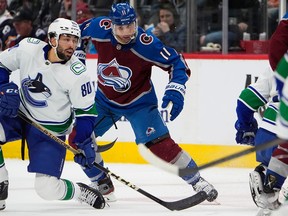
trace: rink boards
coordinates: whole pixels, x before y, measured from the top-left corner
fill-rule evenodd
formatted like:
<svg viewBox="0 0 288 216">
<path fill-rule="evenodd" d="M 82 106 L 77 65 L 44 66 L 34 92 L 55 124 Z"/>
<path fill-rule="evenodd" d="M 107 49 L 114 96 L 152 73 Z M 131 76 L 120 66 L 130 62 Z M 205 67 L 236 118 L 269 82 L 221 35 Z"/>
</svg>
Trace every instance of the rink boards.
<svg viewBox="0 0 288 216">
<path fill-rule="evenodd" d="M 172 122 L 169 119 L 169 110 L 165 109 L 160 109 L 161 114 L 170 131 L 172 138 L 184 148 L 196 160 L 199 165 L 225 156 L 247 148 L 247 146 L 242 146 L 235 143 L 235 133 L 234 124 L 236 120 L 236 102 L 240 93 L 249 83 L 254 82 L 257 78 L 269 65 L 266 55 L 218 55 L 185 55 L 187 63 L 191 70 L 191 76 L 186 85 L 186 91 L 184 109 L 177 119 Z M 106 162 L 137 163 L 146 163 L 138 153 L 137 147 L 134 142 L 135 137 L 129 123 L 126 119 L 121 119 L 117 124 L 117 130 L 113 128 L 101 138 L 98 138 L 98 143 L 101 144 L 113 141 L 117 136 L 118 140 L 112 149 L 102 154 Z M 165 87 L 168 82 L 168 77 L 167 73 L 156 67 L 153 68 L 152 78 L 156 91 L 160 108 Z M 256 165 L 254 153 L 247 156 L 221 164 L 221 166 L 236 167 L 252 167 Z M 20 141 L 7 144 L 3 148 L 5 157 L 14 158 L 20 158 Z M 97 60 L 97 55 L 89 58 L 87 62 L 88 72 L 95 77 L 95 71 Z M 72 159 L 70 152 L 67 156 L 68 161 Z M 260 120 L 259 116 L 255 113 L 255 117 Z M 12 78 L 17 82 L 17 76 Z"/>
</svg>

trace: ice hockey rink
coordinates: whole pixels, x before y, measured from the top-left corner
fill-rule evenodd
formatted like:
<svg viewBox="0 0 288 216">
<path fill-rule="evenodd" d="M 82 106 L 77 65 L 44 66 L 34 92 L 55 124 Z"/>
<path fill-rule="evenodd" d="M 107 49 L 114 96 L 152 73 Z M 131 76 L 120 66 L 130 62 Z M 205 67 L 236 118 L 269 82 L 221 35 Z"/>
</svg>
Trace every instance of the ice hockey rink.
<svg viewBox="0 0 288 216">
<path fill-rule="evenodd" d="M 34 180 L 34 174 L 26 172 L 27 160 L 23 161 L 15 159 L 6 159 L 6 165 L 9 172 L 10 183 L 9 188 L 9 195 L 6 204 L 6 209 L 0 212 L 0 216 L 32 216 L 37 215 L 48 216 L 77 216 L 90 215 L 113 216 L 142 216 L 146 215 L 153 216 L 184 216 L 188 215 L 201 216 L 232 216 L 248 216 L 256 215 L 258 211 L 253 202 L 250 196 L 248 181 L 248 174 L 251 169 L 235 168 L 212 168 L 206 169 L 201 172 L 203 177 L 210 181 L 218 189 L 219 195 L 217 202 L 209 203 L 206 201 L 196 206 L 180 211 L 171 211 L 143 195 L 120 182 L 113 179 L 116 189 L 115 193 L 118 199 L 116 202 L 111 203 L 102 210 L 95 209 L 85 204 L 81 204 L 73 200 L 67 201 L 46 201 L 41 199 L 35 192 L 33 188 Z M 175 201 L 192 195 L 192 187 L 187 185 L 178 177 L 150 165 L 118 164 L 106 164 L 112 172 L 149 193 L 165 201 Z M 76 182 L 80 181 L 84 183 L 90 183 L 78 165 L 68 160 L 65 165 L 62 177 Z M 278 215 L 288 215 L 283 213 Z"/>
</svg>

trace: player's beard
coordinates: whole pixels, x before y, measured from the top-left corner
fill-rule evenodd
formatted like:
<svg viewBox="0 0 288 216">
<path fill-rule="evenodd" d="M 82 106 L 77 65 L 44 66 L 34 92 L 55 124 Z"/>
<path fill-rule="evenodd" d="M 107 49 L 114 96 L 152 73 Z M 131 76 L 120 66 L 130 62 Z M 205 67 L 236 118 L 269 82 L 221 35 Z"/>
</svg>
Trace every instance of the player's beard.
<svg viewBox="0 0 288 216">
<path fill-rule="evenodd" d="M 66 56 L 65 51 L 65 50 L 59 48 L 59 46 L 56 50 L 58 58 L 63 60 L 66 61 L 70 60 L 73 54 L 72 55 L 68 55 L 68 53 Z"/>
</svg>

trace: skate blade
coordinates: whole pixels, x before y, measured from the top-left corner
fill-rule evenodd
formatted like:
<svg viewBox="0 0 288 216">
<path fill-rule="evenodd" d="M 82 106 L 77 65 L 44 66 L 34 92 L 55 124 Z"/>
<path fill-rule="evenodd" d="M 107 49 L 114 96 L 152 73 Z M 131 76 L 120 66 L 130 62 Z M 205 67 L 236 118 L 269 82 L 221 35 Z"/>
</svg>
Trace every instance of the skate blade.
<svg viewBox="0 0 288 216">
<path fill-rule="evenodd" d="M 263 209 L 261 207 L 256 215 L 257 216 L 270 216 L 272 213 L 273 212 L 269 209 Z"/>
</svg>

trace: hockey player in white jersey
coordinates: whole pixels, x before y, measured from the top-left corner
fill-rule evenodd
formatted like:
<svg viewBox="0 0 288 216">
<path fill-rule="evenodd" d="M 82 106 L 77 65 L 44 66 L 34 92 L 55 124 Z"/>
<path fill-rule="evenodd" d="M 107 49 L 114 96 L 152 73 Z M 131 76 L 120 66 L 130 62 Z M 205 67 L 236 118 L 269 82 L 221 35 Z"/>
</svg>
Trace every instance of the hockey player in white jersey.
<svg viewBox="0 0 288 216">
<path fill-rule="evenodd" d="M 93 130 L 97 113 L 94 103 L 95 91 L 92 81 L 85 67 L 73 54 L 79 42 L 80 30 L 77 23 L 67 19 L 59 18 L 50 24 L 48 31 L 49 44 L 34 38 L 23 39 L 20 43 L 0 54 L 0 143 L 4 144 L 17 139 L 26 139 L 29 151 L 29 159 L 28 172 L 36 173 L 35 182 L 35 190 L 40 197 L 46 200 L 69 200 L 74 199 L 88 204 L 97 209 L 105 208 L 105 200 L 99 191 L 81 183 L 74 183 L 61 177 L 66 153 L 66 149 L 31 125 L 24 122 L 17 115 L 18 109 L 33 121 L 47 129 L 61 139 L 65 141 L 65 136 L 70 132 L 74 119 L 77 132 L 75 139 L 78 148 L 83 154 L 74 155 L 81 165 L 91 167 L 95 159 L 94 141 L 91 137 Z M 0 209 L 3 210 L 8 193 L 8 173 L 6 169 L 2 152 L 0 152 Z M 18 69 L 20 70 L 20 77 L 19 88 L 10 78 L 10 74 Z"/>
<path fill-rule="evenodd" d="M 271 69 L 267 70 L 257 81 L 255 84 L 251 84 L 249 87 L 242 91 L 237 103 L 237 121 L 235 125 L 237 130 L 236 139 L 237 143 L 252 145 L 256 146 L 275 139 L 279 134 L 279 126 L 275 123 L 279 121 L 279 108 L 281 96 L 281 90 L 283 87 L 283 81 L 287 76 L 287 64 L 284 57 L 282 60 L 282 67 L 279 67 L 279 62 L 288 49 L 288 42 L 287 38 L 288 32 L 288 13 L 286 13 L 270 39 L 269 60 Z M 256 153 L 256 160 L 261 163 L 250 174 L 249 182 L 251 190 L 252 197 L 255 203 L 260 209 L 257 215 L 267 215 L 278 208 L 284 199 L 288 200 L 288 192 L 287 187 L 284 183 L 286 177 L 288 163 L 287 158 L 282 161 L 281 157 L 287 153 L 287 144 L 281 145 L 268 148 Z M 257 123 L 253 116 L 256 110 L 265 104 L 266 108 L 258 130 Z M 277 88 L 274 75 L 278 64 L 278 71 L 285 72 L 277 82 Z"/>
<path fill-rule="evenodd" d="M 237 107 L 236 109 L 238 118 L 235 124 L 235 127 L 237 131 L 236 136 L 236 142 L 242 144 L 259 146 L 266 142 L 276 139 L 277 137 L 276 117 L 278 112 L 279 104 L 278 94 L 276 89 L 276 85 L 273 69 L 269 66 L 266 70 L 261 73 L 256 83 L 252 83 L 242 91 L 237 101 Z M 280 204 L 278 201 L 279 191 L 283 183 L 279 184 L 277 190 L 268 190 L 267 186 L 263 186 L 265 182 L 265 174 L 273 152 L 276 146 L 274 146 L 269 148 L 256 152 L 256 161 L 260 163 L 249 175 L 249 183 L 252 197 L 254 202 L 259 208 L 259 212 L 269 212 L 278 208 Z M 261 115 L 261 120 L 256 121 L 254 117 L 257 112 L 261 107 L 265 107 L 265 111 Z M 259 128 L 257 127 L 259 122 Z"/>
</svg>

